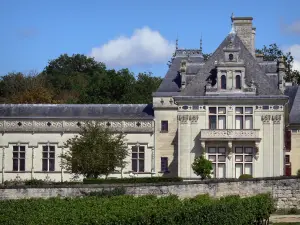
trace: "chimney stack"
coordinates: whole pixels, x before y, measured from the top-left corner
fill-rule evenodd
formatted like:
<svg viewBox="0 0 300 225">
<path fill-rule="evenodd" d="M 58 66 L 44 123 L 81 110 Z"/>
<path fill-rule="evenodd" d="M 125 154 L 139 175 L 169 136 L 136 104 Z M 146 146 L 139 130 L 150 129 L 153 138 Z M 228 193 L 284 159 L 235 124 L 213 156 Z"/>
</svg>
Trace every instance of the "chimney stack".
<svg viewBox="0 0 300 225">
<path fill-rule="evenodd" d="M 231 18 L 235 31 L 246 47 L 255 58 L 255 41 L 256 29 L 252 26 L 252 22 L 253 18 L 251 17 L 236 17 L 232 16 Z"/>
</svg>

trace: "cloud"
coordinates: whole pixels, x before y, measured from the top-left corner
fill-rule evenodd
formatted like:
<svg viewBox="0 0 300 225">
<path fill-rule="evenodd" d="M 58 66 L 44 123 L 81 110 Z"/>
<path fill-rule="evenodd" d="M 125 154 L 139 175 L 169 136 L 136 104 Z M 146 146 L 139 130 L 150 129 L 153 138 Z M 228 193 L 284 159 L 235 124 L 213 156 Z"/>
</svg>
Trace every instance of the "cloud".
<svg viewBox="0 0 300 225">
<path fill-rule="evenodd" d="M 17 35 L 22 38 L 30 38 L 35 36 L 38 35 L 38 30 L 34 28 L 26 28 L 18 30 Z"/>
<path fill-rule="evenodd" d="M 282 28 L 285 34 L 286 33 L 300 35 L 300 20 L 297 20 L 295 21 L 290 24 L 282 24 Z"/>
<path fill-rule="evenodd" d="M 161 63 L 165 63 L 172 55 L 175 49 L 175 45 L 167 40 L 157 31 L 152 30 L 148 27 L 144 27 L 134 31 L 131 37 L 121 36 L 113 40 L 108 41 L 107 43 L 99 47 L 93 48 L 90 55 L 95 58 L 95 60 L 103 62 L 108 66 L 115 67 L 119 66 L 124 67 L 138 65 L 154 64 Z"/>
<path fill-rule="evenodd" d="M 283 48 L 286 49 L 283 51 L 287 52 L 291 52 L 291 54 L 294 58 L 293 69 L 300 71 L 300 44 L 295 44 L 288 47 Z"/>
</svg>

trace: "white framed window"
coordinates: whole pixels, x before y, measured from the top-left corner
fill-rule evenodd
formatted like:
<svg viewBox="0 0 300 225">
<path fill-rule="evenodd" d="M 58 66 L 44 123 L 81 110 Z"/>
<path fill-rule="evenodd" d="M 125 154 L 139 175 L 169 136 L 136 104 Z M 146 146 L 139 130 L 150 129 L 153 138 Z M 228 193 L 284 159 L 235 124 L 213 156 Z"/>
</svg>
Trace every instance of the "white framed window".
<svg viewBox="0 0 300 225">
<path fill-rule="evenodd" d="M 235 128 L 238 129 L 253 129 L 253 107 L 236 107 L 235 110 Z"/>
<path fill-rule="evenodd" d="M 226 147 L 209 147 L 208 150 L 208 161 L 209 159 L 212 163 L 213 167 L 213 172 L 212 177 L 215 178 L 225 178 L 226 176 Z"/>
<path fill-rule="evenodd" d="M 209 107 L 209 129 L 226 129 L 226 107 Z"/>
<path fill-rule="evenodd" d="M 49 145 L 45 145 L 44 147 L 43 145 L 42 160 L 42 171 L 55 171 L 55 146 Z"/>
<path fill-rule="evenodd" d="M 15 145 L 17 146 L 13 146 L 13 171 L 25 171 L 25 158 L 26 160 L 25 153 L 25 146 Z"/>
<path fill-rule="evenodd" d="M 132 171 L 137 172 L 146 172 L 144 171 L 145 163 L 145 146 L 132 146 L 131 151 L 132 149 Z"/>
<path fill-rule="evenodd" d="M 235 177 L 239 179 L 240 175 L 245 174 L 253 175 L 253 155 L 254 157 L 253 147 L 235 147 L 235 153 L 234 157 L 235 163 Z"/>
</svg>

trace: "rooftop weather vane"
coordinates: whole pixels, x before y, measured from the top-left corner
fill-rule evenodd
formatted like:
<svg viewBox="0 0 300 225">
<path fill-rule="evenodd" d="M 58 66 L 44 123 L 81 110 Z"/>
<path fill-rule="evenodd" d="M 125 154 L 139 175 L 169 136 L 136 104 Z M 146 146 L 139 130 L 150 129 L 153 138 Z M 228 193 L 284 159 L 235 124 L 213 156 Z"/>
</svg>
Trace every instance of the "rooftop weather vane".
<svg viewBox="0 0 300 225">
<path fill-rule="evenodd" d="M 176 44 L 176 50 L 178 50 L 178 35 L 177 33 Z"/>
<path fill-rule="evenodd" d="M 202 35 L 201 33 L 200 44 L 200 53 L 202 53 Z"/>
</svg>

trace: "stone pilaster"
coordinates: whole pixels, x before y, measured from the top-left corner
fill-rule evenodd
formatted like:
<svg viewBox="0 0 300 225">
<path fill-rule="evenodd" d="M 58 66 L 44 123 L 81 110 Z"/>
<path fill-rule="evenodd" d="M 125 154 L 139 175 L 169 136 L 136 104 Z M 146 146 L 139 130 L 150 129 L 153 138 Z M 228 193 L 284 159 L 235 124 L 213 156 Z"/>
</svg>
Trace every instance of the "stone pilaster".
<svg viewBox="0 0 300 225">
<path fill-rule="evenodd" d="M 272 158 L 271 149 L 272 149 L 270 145 L 274 143 L 271 143 L 271 136 L 273 135 L 272 133 L 270 121 L 271 121 L 271 115 L 262 115 L 261 119 L 263 124 L 262 128 L 263 132 L 263 153 L 262 151 L 263 157 L 263 171 L 262 176 L 267 177 L 268 177 L 272 176 L 272 172 L 273 166 L 271 161 L 273 160 Z"/>
<path fill-rule="evenodd" d="M 62 166 L 61 167 L 61 182 L 65 181 L 64 180 L 64 170 Z M 62 147 L 61 150 L 61 154 L 64 154 L 64 147 Z M 60 160 L 61 160 L 61 159 L 60 158 Z"/>
<path fill-rule="evenodd" d="M 152 176 L 155 172 L 155 147 L 152 147 L 151 150 L 151 171 L 152 175 L 151 173 Z"/>
<path fill-rule="evenodd" d="M 193 169 L 192 171 L 191 164 L 193 163 L 196 153 L 195 155 L 195 151 L 192 152 L 193 149 L 196 148 L 196 140 L 195 138 L 199 132 L 198 124 L 199 116 L 197 115 L 191 115 L 189 116 L 190 124 L 190 138 L 189 136 L 190 142 L 190 147 L 188 150 L 189 158 L 189 162 L 188 160 L 187 165 L 188 173 L 189 177 L 192 177 L 194 174 Z"/>
<path fill-rule="evenodd" d="M 188 176 L 187 163 L 189 161 L 190 145 L 190 131 L 189 116 L 187 115 L 178 115 L 178 127 L 179 133 L 178 137 L 179 141 L 179 147 L 178 145 L 179 151 L 178 164 L 178 172 L 180 177 L 186 177 Z"/>
<path fill-rule="evenodd" d="M 34 177 L 34 168 L 35 170 L 34 166 L 35 152 L 35 147 L 32 147 L 32 155 L 31 159 L 32 157 L 31 164 L 31 179 L 35 178 Z"/>
<path fill-rule="evenodd" d="M 5 166 L 5 147 L 3 147 L 2 150 L 2 184 L 3 184 L 5 180 L 4 180 Z"/>
<path fill-rule="evenodd" d="M 278 176 L 282 175 L 284 160 L 283 155 L 283 142 L 284 136 L 283 138 L 283 133 L 282 116 L 280 115 L 274 115 L 272 116 L 273 124 L 273 161 L 273 176 Z"/>
</svg>

